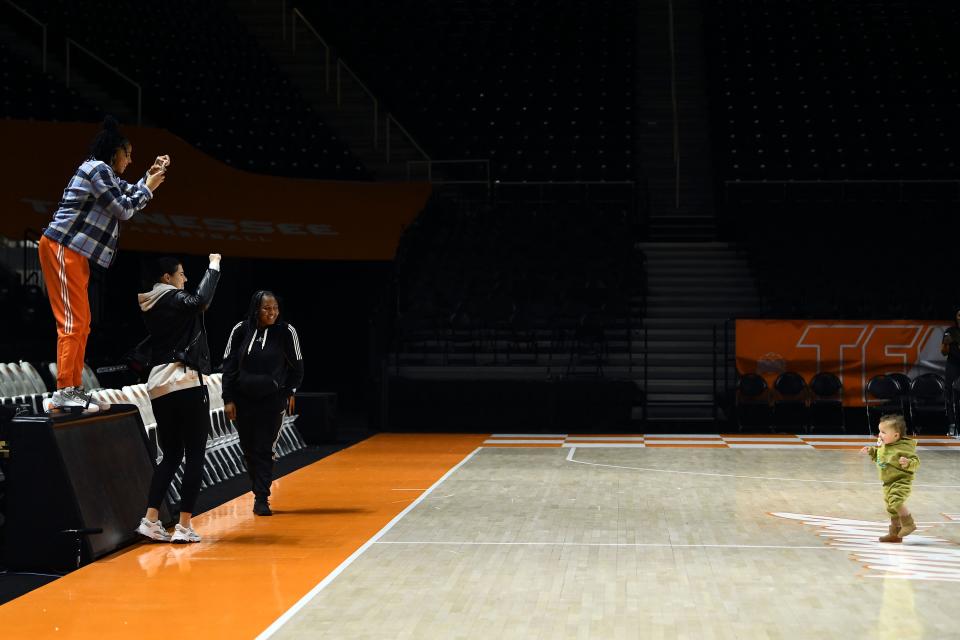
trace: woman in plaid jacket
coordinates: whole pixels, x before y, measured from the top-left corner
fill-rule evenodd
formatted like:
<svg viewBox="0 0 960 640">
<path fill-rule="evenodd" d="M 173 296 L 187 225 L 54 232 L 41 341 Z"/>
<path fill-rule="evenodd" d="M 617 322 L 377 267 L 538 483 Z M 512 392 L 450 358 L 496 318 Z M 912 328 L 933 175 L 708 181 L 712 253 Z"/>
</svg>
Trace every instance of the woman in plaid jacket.
<svg viewBox="0 0 960 640">
<path fill-rule="evenodd" d="M 132 161 L 132 145 L 121 133 L 114 118 L 107 116 L 91 146 L 90 157 L 79 166 L 66 188 L 52 220 L 44 230 L 39 243 L 39 258 L 50 302 L 57 325 L 57 390 L 43 403 L 46 411 L 70 411 L 91 413 L 109 408 L 109 404 L 97 401 L 83 391 L 82 375 L 86 345 L 90 330 L 90 308 L 88 294 L 90 260 L 107 269 L 114 261 L 119 233 L 119 221 L 128 219 L 144 208 L 164 179 L 169 156 L 159 156 L 141 180 L 132 185 L 119 178 Z"/>
</svg>

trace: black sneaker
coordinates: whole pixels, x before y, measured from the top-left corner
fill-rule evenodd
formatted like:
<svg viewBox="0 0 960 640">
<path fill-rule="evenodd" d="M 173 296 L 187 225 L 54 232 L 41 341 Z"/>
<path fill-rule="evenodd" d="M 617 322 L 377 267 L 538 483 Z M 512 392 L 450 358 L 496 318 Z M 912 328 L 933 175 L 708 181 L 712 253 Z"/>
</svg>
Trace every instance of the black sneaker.
<svg viewBox="0 0 960 640">
<path fill-rule="evenodd" d="M 255 515 L 262 516 L 272 516 L 273 514 L 270 508 L 268 500 L 265 498 L 257 498 L 254 503 L 253 512 Z"/>
</svg>

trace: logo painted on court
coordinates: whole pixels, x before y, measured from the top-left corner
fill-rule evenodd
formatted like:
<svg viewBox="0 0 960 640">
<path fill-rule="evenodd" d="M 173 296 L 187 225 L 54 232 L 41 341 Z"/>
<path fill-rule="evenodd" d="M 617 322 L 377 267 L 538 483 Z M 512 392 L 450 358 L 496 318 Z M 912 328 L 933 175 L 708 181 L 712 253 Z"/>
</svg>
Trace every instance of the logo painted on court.
<svg viewBox="0 0 960 640">
<path fill-rule="evenodd" d="M 919 525 L 916 533 L 910 535 L 907 542 L 902 544 L 880 543 L 878 537 L 887 533 L 888 523 L 802 514 L 776 512 L 769 515 L 799 522 L 817 529 L 818 535 L 828 539 L 829 546 L 845 551 L 872 572 L 865 577 L 874 578 L 893 578 L 909 580 L 940 581 L 960 583 L 960 547 L 955 542 L 923 533 L 931 528 L 930 524 Z M 945 514 L 948 522 L 960 522 L 960 514 Z"/>
</svg>

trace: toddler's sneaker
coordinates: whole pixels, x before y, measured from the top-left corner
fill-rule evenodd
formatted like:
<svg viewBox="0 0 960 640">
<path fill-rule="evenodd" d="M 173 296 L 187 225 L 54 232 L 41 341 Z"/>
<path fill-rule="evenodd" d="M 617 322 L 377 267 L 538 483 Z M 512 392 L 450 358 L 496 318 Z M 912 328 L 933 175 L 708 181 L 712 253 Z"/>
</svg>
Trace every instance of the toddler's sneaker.
<svg viewBox="0 0 960 640">
<path fill-rule="evenodd" d="M 189 543 L 196 543 L 201 541 L 201 536 L 194 531 L 191 527 L 184 527 L 178 523 L 175 527 L 175 531 L 170 539 L 172 543 L 182 544 Z"/>
<path fill-rule="evenodd" d="M 155 541 L 168 542 L 172 539 L 170 535 L 159 521 L 153 522 L 146 518 L 142 518 L 136 532 L 143 536 Z"/>
<path fill-rule="evenodd" d="M 83 392 L 82 388 L 78 387 L 67 387 L 67 388 L 55 390 L 49 398 L 44 399 L 42 404 L 44 411 L 48 413 L 61 412 L 91 414 L 99 412 L 101 409 L 100 404 L 91 397 Z M 107 409 L 110 405 L 107 402 Z"/>
</svg>

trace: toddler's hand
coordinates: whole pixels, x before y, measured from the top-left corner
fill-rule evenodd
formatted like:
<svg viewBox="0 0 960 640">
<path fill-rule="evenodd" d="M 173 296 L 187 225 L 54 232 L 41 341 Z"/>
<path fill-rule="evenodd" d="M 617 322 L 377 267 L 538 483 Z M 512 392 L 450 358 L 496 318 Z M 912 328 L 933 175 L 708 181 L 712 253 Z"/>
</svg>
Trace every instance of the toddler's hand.
<svg viewBox="0 0 960 640">
<path fill-rule="evenodd" d="M 860 449 L 859 453 L 864 454 L 870 453 L 869 452 L 869 447 L 867 446 L 865 446 Z"/>
<path fill-rule="evenodd" d="M 910 461 L 909 459 L 903 456 L 902 455 L 899 459 L 900 464 L 902 468 L 906 468 L 909 465 Z"/>
</svg>

